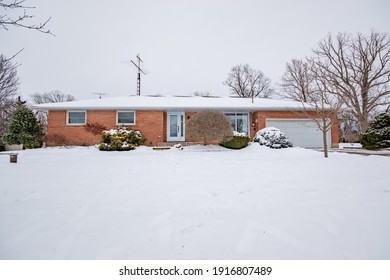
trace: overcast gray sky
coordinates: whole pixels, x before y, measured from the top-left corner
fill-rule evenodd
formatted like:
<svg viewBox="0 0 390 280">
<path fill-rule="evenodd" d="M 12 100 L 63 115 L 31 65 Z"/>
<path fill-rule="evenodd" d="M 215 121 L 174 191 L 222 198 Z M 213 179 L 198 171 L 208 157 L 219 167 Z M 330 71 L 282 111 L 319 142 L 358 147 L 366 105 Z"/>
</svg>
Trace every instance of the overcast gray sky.
<svg viewBox="0 0 390 280">
<path fill-rule="evenodd" d="M 58 90 L 81 99 L 98 98 L 90 92 L 106 92 L 111 96 L 136 95 L 136 69 L 122 62 L 132 60 L 139 53 L 144 62 L 143 67 L 148 74 L 142 78 L 142 94 L 188 95 L 196 91 L 208 91 L 213 94 L 225 96 L 229 94 L 228 88 L 222 84 L 232 66 L 242 63 L 249 63 L 253 68 L 263 71 L 275 84 L 284 72 L 285 64 L 293 58 L 303 58 L 311 53 L 311 49 L 330 32 L 334 35 L 338 32 L 369 33 L 371 29 L 388 33 L 390 29 L 390 0 L 328 0 L 324 1 L 302 0 L 237 0 L 233 1 L 225 0 L 165 0 L 116 0 L 110 1 L 88 0 L 27 0 L 26 4 L 37 6 L 31 12 L 36 16 L 33 22 L 39 22 L 51 17 L 48 27 L 57 36 L 52 36 L 18 28 L 12 28 L 8 31 L 0 30 L 1 52 L 8 57 L 25 48 L 14 60 L 21 64 L 18 69 L 21 93 L 26 99 L 31 93 Z"/>
</svg>

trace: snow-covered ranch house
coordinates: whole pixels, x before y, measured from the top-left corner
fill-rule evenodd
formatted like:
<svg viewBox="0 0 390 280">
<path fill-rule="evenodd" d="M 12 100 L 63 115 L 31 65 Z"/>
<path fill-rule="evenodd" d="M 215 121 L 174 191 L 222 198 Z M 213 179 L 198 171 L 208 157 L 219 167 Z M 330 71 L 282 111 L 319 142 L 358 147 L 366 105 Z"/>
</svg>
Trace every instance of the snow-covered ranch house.
<svg viewBox="0 0 390 280">
<path fill-rule="evenodd" d="M 317 117 L 316 111 L 305 113 L 301 111 L 302 106 L 299 102 L 282 100 L 255 98 L 253 104 L 250 98 L 209 97 L 127 96 L 122 97 L 67 102 L 36 105 L 34 109 L 48 111 L 48 136 L 55 135 L 61 135 L 70 143 L 74 144 L 93 145 L 98 139 L 84 129 L 87 123 L 98 123 L 109 129 L 124 125 L 140 131 L 147 139 L 145 145 L 157 145 L 164 142 L 181 142 L 190 141 L 186 137 L 186 122 L 196 113 L 203 110 L 216 110 L 224 112 L 231 122 L 234 131 L 244 133 L 253 138 L 257 131 L 265 127 L 277 127 L 286 134 L 296 147 L 322 147 L 322 133 L 316 126 L 311 118 Z M 328 134 L 328 146 L 338 146 L 338 123 L 335 115 L 332 119 L 332 127 Z"/>
</svg>

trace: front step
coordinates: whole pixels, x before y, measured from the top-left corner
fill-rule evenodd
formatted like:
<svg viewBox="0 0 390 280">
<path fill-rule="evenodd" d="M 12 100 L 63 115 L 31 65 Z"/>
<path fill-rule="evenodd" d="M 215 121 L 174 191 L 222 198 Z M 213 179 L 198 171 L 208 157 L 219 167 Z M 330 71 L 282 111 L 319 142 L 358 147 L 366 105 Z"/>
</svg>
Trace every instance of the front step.
<svg viewBox="0 0 390 280">
<path fill-rule="evenodd" d="M 172 147 L 178 144 L 179 144 L 183 146 L 188 146 L 199 145 L 203 145 L 203 143 L 201 142 L 182 142 L 178 141 L 176 142 L 158 142 L 157 147 Z"/>
<path fill-rule="evenodd" d="M 169 147 L 153 147 L 153 150 L 159 150 L 157 151 L 164 150 L 168 150 L 171 148 Z"/>
</svg>

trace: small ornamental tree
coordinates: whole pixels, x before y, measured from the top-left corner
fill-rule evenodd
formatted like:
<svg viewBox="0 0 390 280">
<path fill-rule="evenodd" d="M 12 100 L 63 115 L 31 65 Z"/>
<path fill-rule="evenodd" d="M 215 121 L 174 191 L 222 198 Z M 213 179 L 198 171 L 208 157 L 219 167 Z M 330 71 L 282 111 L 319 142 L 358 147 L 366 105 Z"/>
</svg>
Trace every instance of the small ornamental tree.
<svg viewBox="0 0 390 280">
<path fill-rule="evenodd" d="M 101 135 L 102 131 L 106 130 L 107 128 L 103 125 L 97 122 L 93 123 L 87 123 L 85 126 L 86 131 L 92 133 L 94 136 L 94 144 L 96 141 L 96 137 L 99 135 Z"/>
<path fill-rule="evenodd" d="M 229 120 L 222 112 L 210 110 L 206 110 L 198 113 L 190 118 L 186 125 L 186 135 L 191 139 L 202 140 L 205 145 L 217 142 L 217 143 L 230 140 L 233 136 L 233 129 L 231 124 Z"/>
<path fill-rule="evenodd" d="M 3 137 L 4 142 L 11 145 L 14 144 L 23 144 L 23 148 L 38 148 L 40 145 L 41 129 L 35 116 L 33 112 L 28 108 L 24 105 L 19 105 L 13 114 L 8 127 L 8 132 Z"/>
<path fill-rule="evenodd" d="M 374 150 L 386 148 L 390 147 L 390 113 L 382 113 L 375 118 L 369 125 L 367 131 L 362 136 L 361 143 L 363 147 L 370 150 Z"/>
</svg>

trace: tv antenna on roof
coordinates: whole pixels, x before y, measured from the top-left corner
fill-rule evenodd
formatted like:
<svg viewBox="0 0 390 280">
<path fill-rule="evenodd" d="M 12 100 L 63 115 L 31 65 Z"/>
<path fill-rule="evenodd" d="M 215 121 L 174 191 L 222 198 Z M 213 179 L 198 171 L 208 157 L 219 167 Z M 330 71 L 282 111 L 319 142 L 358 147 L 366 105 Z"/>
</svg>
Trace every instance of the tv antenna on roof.
<svg viewBox="0 0 390 280">
<path fill-rule="evenodd" d="M 104 93 L 96 92 L 91 92 L 91 94 L 99 95 L 99 99 L 103 98 L 101 97 L 104 96 L 109 95 L 109 94 L 102 92 Z"/>
<path fill-rule="evenodd" d="M 137 93 L 138 97 L 140 95 L 141 87 L 141 74 L 142 72 L 145 76 L 146 74 L 141 68 L 141 62 L 143 63 L 142 59 L 140 57 L 138 53 L 136 57 L 137 59 L 137 63 L 136 63 L 132 60 L 130 60 L 135 67 L 136 67 L 138 71 L 137 76 Z"/>
</svg>

